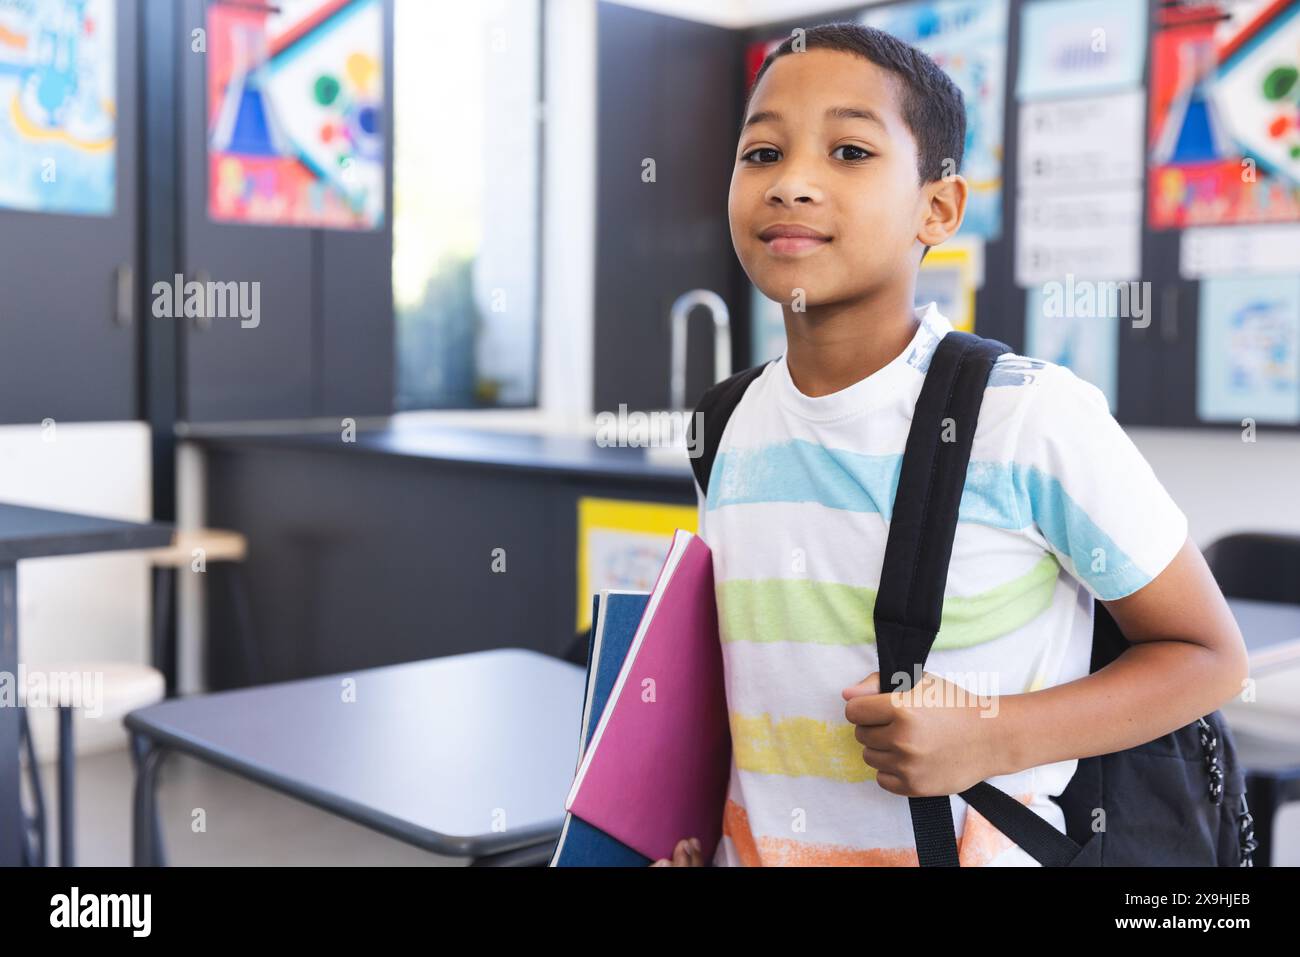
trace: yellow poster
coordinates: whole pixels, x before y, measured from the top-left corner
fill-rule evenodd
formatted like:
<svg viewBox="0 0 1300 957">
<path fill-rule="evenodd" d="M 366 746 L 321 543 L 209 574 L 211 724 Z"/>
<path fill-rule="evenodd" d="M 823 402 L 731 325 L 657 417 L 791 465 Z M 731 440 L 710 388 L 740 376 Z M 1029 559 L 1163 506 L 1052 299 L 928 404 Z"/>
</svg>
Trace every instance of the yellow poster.
<svg viewBox="0 0 1300 957">
<path fill-rule="evenodd" d="M 929 250 L 918 273 L 915 304 L 922 307 L 932 301 L 936 303 L 940 313 L 949 319 L 955 331 L 973 332 L 975 323 L 975 293 L 978 282 L 974 258 L 971 249 L 955 246 L 951 248 L 934 247 Z"/>
<path fill-rule="evenodd" d="M 604 588 L 650 592 L 667 555 L 675 529 L 697 532 L 697 506 L 587 497 L 578 500 L 577 634 L 590 629 L 593 594 Z"/>
</svg>

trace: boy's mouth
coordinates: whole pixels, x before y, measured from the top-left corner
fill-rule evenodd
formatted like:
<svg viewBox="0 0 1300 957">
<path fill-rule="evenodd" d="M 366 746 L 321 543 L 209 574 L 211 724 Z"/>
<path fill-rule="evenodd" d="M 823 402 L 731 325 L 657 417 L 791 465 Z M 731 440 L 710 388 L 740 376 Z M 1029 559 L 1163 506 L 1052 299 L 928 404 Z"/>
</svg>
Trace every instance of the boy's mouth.
<svg viewBox="0 0 1300 957">
<path fill-rule="evenodd" d="M 773 224 L 760 232 L 759 236 L 772 254 L 783 255 L 796 254 L 819 248 L 831 242 L 832 238 L 810 227 L 794 224 Z"/>
</svg>

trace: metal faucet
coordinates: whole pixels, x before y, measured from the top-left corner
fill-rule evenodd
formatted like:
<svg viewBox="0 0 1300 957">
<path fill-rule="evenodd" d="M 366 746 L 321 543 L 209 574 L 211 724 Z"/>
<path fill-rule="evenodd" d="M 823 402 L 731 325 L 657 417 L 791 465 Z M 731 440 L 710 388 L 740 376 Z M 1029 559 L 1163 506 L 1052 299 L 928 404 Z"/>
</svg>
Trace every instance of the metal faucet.
<svg viewBox="0 0 1300 957">
<path fill-rule="evenodd" d="M 721 381 L 731 375 L 731 356 L 728 307 L 723 299 L 717 293 L 704 289 L 697 289 L 682 294 L 674 302 L 670 310 L 671 332 L 671 372 L 670 407 L 673 411 L 686 409 L 686 336 L 687 324 L 691 311 L 698 306 L 707 306 L 712 316 L 715 333 L 714 358 L 715 369 L 714 383 Z"/>
</svg>

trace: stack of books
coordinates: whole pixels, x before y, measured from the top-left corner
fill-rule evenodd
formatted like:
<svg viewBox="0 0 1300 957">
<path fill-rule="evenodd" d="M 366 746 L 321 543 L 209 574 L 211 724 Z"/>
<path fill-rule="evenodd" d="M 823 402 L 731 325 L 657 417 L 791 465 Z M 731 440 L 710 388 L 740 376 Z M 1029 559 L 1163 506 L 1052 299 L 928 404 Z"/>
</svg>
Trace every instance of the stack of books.
<svg viewBox="0 0 1300 957">
<path fill-rule="evenodd" d="M 711 860 L 721 838 L 722 813 L 728 782 L 731 750 L 711 553 L 700 537 L 678 529 L 651 593 L 605 590 L 595 596 L 577 769 L 566 803 L 566 819 L 550 866 L 645 866 L 660 858 L 670 858 L 679 840 L 698 837 L 706 860 Z"/>
</svg>

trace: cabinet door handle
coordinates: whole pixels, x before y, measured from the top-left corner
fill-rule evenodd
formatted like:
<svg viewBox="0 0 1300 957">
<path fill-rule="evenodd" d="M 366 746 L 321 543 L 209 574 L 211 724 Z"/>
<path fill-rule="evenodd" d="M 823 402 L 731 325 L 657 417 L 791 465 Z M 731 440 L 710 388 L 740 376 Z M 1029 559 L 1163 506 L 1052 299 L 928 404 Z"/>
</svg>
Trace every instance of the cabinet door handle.
<svg viewBox="0 0 1300 957">
<path fill-rule="evenodd" d="M 210 328 L 212 324 L 212 317 L 206 314 L 206 308 L 199 310 L 199 315 L 193 318 L 193 326 L 196 331 L 204 331 Z M 199 270 L 194 273 L 194 278 L 201 288 L 206 289 L 210 288 L 211 278 L 211 274 L 205 270 Z"/>
<path fill-rule="evenodd" d="M 134 320 L 134 270 L 131 264 L 126 263 L 118 266 L 115 271 L 115 289 L 113 317 L 116 324 L 122 327 L 128 327 L 132 325 Z"/>
</svg>

